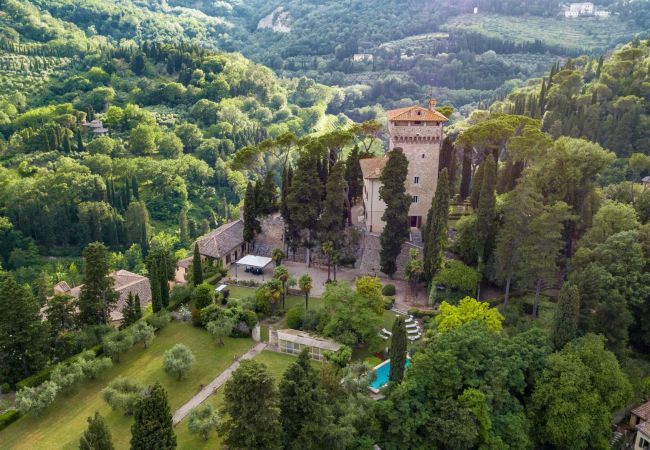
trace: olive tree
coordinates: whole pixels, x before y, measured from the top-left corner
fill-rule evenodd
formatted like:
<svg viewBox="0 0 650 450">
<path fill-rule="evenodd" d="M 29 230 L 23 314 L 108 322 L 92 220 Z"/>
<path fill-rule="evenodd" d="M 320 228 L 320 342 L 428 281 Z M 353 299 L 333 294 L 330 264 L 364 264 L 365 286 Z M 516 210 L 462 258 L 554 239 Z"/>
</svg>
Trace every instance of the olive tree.
<svg viewBox="0 0 650 450">
<path fill-rule="evenodd" d="M 194 355 L 188 347 L 182 344 L 176 344 L 175 346 L 165 352 L 163 362 L 163 368 L 168 375 L 175 376 L 180 381 L 190 370 L 195 359 Z"/>
</svg>

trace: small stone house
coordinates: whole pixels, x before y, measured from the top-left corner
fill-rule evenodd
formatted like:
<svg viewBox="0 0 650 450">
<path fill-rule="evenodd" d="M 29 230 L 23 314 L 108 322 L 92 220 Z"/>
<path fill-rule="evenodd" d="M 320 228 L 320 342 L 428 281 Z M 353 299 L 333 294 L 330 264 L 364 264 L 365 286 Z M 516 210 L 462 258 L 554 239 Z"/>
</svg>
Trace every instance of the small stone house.
<svg viewBox="0 0 650 450">
<path fill-rule="evenodd" d="M 211 261 L 215 264 L 227 268 L 246 254 L 246 245 L 243 237 L 244 225 L 243 221 L 240 219 L 225 224 L 199 238 L 194 242 L 198 244 L 200 254 L 203 261 Z M 193 256 L 191 255 L 177 263 L 175 275 L 176 282 L 180 283 L 184 283 L 186 274 L 192 263 Z M 193 251 L 194 243 L 191 248 Z"/>
</svg>

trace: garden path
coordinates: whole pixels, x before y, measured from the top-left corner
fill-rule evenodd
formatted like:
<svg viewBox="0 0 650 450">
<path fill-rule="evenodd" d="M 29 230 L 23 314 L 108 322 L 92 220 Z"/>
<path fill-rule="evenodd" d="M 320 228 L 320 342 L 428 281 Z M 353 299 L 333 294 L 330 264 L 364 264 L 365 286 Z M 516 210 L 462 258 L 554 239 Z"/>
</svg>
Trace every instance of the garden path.
<svg viewBox="0 0 650 450">
<path fill-rule="evenodd" d="M 262 342 L 256 344 L 247 352 L 239 358 L 204 388 L 186 403 L 173 413 L 173 424 L 174 426 L 181 422 L 189 413 L 193 409 L 202 403 L 220 387 L 228 381 L 234 372 L 239 366 L 241 360 L 246 360 L 254 358 L 258 354 L 266 348 L 267 344 Z"/>
</svg>

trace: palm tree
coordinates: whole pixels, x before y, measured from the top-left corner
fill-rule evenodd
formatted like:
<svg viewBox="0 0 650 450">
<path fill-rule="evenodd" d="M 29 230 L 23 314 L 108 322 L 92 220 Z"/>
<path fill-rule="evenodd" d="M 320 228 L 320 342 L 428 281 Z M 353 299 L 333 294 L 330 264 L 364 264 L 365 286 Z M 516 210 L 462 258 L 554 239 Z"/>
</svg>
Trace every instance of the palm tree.
<svg viewBox="0 0 650 450">
<path fill-rule="evenodd" d="M 286 309 L 285 301 L 286 299 L 286 284 L 289 278 L 289 272 L 286 266 L 281 265 L 276 267 L 274 271 L 273 277 L 281 282 L 282 288 L 282 303 L 283 309 Z"/>
<path fill-rule="evenodd" d="M 302 292 L 305 296 L 305 310 L 308 310 L 308 301 L 310 292 L 313 286 L 312 279 L 309 274 L 305 274 L 300 277 L 299 282 L 299 287 Z"/>
<path fill-rule="evenodd" d="M 274 248 L 272 252 L 271 259 L 275 262 L 276 266 L 277 267 L 281 265 L 283 260 L 286 256 L 284 252 L 279 248 Z"/>
<path fill-rule="evenodd" d="M 328 284 L 331 281 L 330 274 L 331 265 L 332 261 L 332 257 L 334 253 L 334 247 L 332 242 L 330 241 L 326 241 L 328 242 L 323 243 L 321 249 L 322 247 L 322 252 L 326 254 L 328 258 L 327 262 L 328 276 L 327 280 Z"/>
</svg>

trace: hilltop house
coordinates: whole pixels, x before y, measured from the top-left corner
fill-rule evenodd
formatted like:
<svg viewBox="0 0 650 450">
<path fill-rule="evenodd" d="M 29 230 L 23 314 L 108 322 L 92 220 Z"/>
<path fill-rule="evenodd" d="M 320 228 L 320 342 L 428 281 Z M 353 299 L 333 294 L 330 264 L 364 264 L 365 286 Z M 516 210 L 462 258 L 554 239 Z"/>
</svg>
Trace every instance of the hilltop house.
<svg viewBox="0 0 650 450">
<path fill-rule="evenodd" d="M 412 201 L 409 212 L 409 223 L 412 228 L 420 228 L 424 223 L 436 189 L 437 183 L 440 151 L 444 137 L 443 124 L 449 120 L 435 109 L 436 100 L 430 99 L 428 109 L 418 105 L 387 111 L 389 141 L 388 150 L 401 149 L 409 163 L 406 185 L 406 192 L 411 195 Z M 385 203 L 379 197 L 380 177 L 387 160 L 386 156 L 372 158 L 367 158 L 360 160 L 364 183 L 362 196 L 363 200 L 363 221 L 368 232 L 380 233 L 385 226 L 381 218 L 386 207 Z"/>
<path fill-rule="evenodd" d="M 151 302 L 151 289 L 149 280 L 147 277 L 124 270 L 119 270 L 110 274 L 114 281 L 113 288 L 118 292 L 119 296 L 118 300 L 110 312 L 110 318 L 112 322 L 119 322 L 123 319 L 122 310 L 128 298 L 129 293 L 139 296 L 141 305 L 143 309 Z M 75 298 L 79 298 L 83 284 L 72 288 L 63 280 L 54 286 L 54 290 L 55 294 L 64 295 L 69 295 Z"/>
<path fill-rule="evenodd" d="M 227 223 L 221 226 L 196 240 L 202 260 L 208 260 L 216 264 L 227 268 L 239 259 L 245 254 L 246 246 L 243 236 L 244 226 L 243 220 L 240 219 Z M 185 275 L 191 264 L 192 260 L 192 255 L 178 262 L 176 269 L 175 278 L 176 282 L 185 282 Z"/>
<path fill-rule="evenodd" d="M 564 17 L 569 18 L 586 17 L 590 17 L 594 16 L 599 17 L 609 17 L 609 12 L 605 10 L 598 9 L 593 3 L 589 2 L 582 2 L 580 3 L 572 3 L 567 6 L 563 8 Z"/>
<path fill-rule="evenodd" d="M 97 119 L 95 119 L 89 122 L 83 122 L 82 125 L 92 132 L 94 136 L 98 136 L 105 135 L 109 132 L 108 128 L 105 128 L 102 121 Z"/>
</svg>

